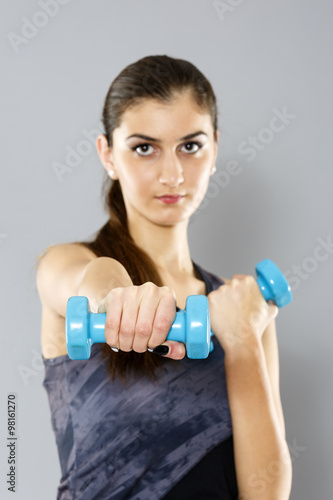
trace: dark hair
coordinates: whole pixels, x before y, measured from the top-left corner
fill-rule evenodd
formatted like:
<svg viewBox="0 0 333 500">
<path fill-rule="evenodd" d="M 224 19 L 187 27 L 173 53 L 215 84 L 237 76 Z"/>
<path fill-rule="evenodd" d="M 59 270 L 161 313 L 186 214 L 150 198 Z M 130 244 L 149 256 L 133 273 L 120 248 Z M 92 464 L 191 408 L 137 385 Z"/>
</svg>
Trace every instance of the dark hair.
<svg viewBox="0 0 333 500">
<path fill-rule="evenodd" d="M 210 83 L 202 73 L 191 63 L 182 59 L 177 59 L 164 55 L 158 55 L 145 57 L 125 67 L 114 80 L 109 89 L 105 99 L 102 117 L 105 134 L 109 147 L 113 145 L 113 132 L 120 124 L 124 112 L 144 99 L 152 98 L 165 103 L 170 102 L 182 91 L 188 90 L 197 104 L 211 115 L 215 141 L 217 128 L 217 109 L 216 98 Z M 135 285 L 140 285 L 148 281 L 152 282 L 159 286 L 163 284 L 153 261 L 144 251 L 136 246 L 128 231 L 126 210 L 119 181 L 110 179 L 107 174 L 102 192 L 105 197 L 105 208 L 109 214 L 109 219 L 106 223 L 97 233 L 96 238 L 92 241 L 82 241 L 78 243 L 87 247 L 98 256 L 106 256 L 116 259 L 125 267 Z M 156 368 L 167 362 L 177 362 L 149 353 L 122 352 L 114 353 L 107 344 L 102 347 L 103 355 L 109 358 L 109 369 L 112 380 L 118 374 L 124 381 L 129 372 L 133 370 L 135 374 L 144 373 L 156 378 Z"/>
</svg>

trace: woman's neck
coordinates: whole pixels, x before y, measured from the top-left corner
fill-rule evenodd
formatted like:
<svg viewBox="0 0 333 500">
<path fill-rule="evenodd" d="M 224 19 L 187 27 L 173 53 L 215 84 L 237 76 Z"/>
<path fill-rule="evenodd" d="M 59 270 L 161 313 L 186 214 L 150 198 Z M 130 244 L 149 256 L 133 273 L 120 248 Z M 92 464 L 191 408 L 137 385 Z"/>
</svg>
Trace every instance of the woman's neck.
<svg viewBox="0 0 333 500">
<path fill-rule="evenodd" d="M 158 270 L 163 273 L 167 273 L 174 276 L 185 273 L 193 274 L 193 266 L 188 243 L 187 232 L 188 221 L 181 222 L 172 226 L 165 226 L 153 224 L 148 221 L 144 223 L 136 224 L 131 225 L 129 220 L 129 231 L 137 246 L 144 250 L 153 261 Z"/>
</svg>

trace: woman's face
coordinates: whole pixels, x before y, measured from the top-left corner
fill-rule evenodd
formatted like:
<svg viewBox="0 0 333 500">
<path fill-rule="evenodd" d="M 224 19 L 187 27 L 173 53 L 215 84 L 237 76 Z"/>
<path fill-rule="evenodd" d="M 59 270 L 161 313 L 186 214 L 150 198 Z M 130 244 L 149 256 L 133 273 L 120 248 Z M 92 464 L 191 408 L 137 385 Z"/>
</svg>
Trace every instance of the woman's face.
<svg viewBox="0 0 333 500">
<path fill-rule="evenodd" d="M 113 131 L 113 147 L 109 150 L 104 136 L 98 136 L 97 146 L 101 159 L 111 178 L 119 180 L 130 224 L 141 223 L 143 218 L 157 225 L 173 225 L 186 220 L 192 215 L 203 200 L 217 155 L 217 144 L 214 140 L 213 128 L 210 115 L 202 111 L 193 100 L 188 92 L 184 92 L 176 97 L 172 103 L 164 104 L 153 99 L 148 99 L 128 109 L 123 115 L 121 125 Z"/>
</svg>

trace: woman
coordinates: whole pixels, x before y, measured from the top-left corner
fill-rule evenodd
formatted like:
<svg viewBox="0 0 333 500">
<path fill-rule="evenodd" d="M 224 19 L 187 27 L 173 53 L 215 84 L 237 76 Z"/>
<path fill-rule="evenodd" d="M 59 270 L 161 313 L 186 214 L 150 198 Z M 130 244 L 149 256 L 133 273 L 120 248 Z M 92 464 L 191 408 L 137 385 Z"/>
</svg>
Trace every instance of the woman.
<svg viewBox="0 0 333 500">
<path fill-rule="evenodd" d="M 288 499 L 291 486 L 291 463 L 285 436 L 284 421 L 279 392 L 278 357 L 275 326 L 276 306 L 265 302 L 253 276 L 236 275 L 229 281 L 215 276 L 192 261 L 187 236 L 188 221 L 202 201 L 215 166 L 219 140 L 216 99 L 211 85 L 200 71 L 189 62 L 165 56 L 150 56 L 127 66 L 113 82 L 106 97 L 103 112 L 104 133 L 96 139 L 97 151 L 108 176 L 106 202 L 110 218 L 92 240 L 52 246 L 40 260 L 37 273 L 37 284 L 42 306 L 42 350 L 46 373 L 44 383 L 49 398 L 62 472 L 57 498 L 62 500 L 179 499 Z M 165 340 L 178 310 L 185 307 L 186 296 L 195 294 L 208 295 L 214 350 L 206 360 L 187 359 L 183 343 Z M 68 359 L 65 340 L 65 320 L 67 300 L 74 295 L 87 296 L 92 312 L 106 312 L 105 344 L 93 344 L 91 358 L 83 362 Z"/>
</svg>

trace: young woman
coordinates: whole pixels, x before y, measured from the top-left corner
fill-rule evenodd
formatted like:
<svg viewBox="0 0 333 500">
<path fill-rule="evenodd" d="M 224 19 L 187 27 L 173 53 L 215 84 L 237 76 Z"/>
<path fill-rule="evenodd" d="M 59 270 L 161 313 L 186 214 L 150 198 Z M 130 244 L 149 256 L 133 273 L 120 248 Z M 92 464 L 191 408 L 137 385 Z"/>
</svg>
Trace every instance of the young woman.
<svg viewBox="0 0 333 500">
<path fill-rule="evenodd" d="M 45 367 L 44 386 L 48 394 L 62 472 L 57 500 L 234 499 L 289 499 L 291 485 L 291 461 L 285 437 L 284 419 L 280 400 L 278 354 L 275 325 L 277 307 L 264 301 L 254 277 L 237 274 L 228 281 L 207 271 L 192 261 L 187 236 L 188 221 L 202 201 L 215 166 L 219 138 L 216 100 L 211 84 L 191 62 L 166 56 L 150 56 L 127 66 L 113 82 L 106 97 L 103 112 L 104 134 L 97 136 L 96 147 L 106 173 L 106 206 L 110 218 L 92 240 L 51 246 L 38 261 L 37 285 L 42 305 L 42 350 Z M 187 295 L 207 294 L 215 349 L 205 360 L 187 359 L 183 343 L 165 340 L 178 310 L 184 308 Z M 71 360 L 67 354 L 65 338 L 65 317 L 68 298 L 76 295 L 87 296 L 92 312 L 106 312 L 105 344 L 94 344 L 89 360 Z"/>
</svg>

